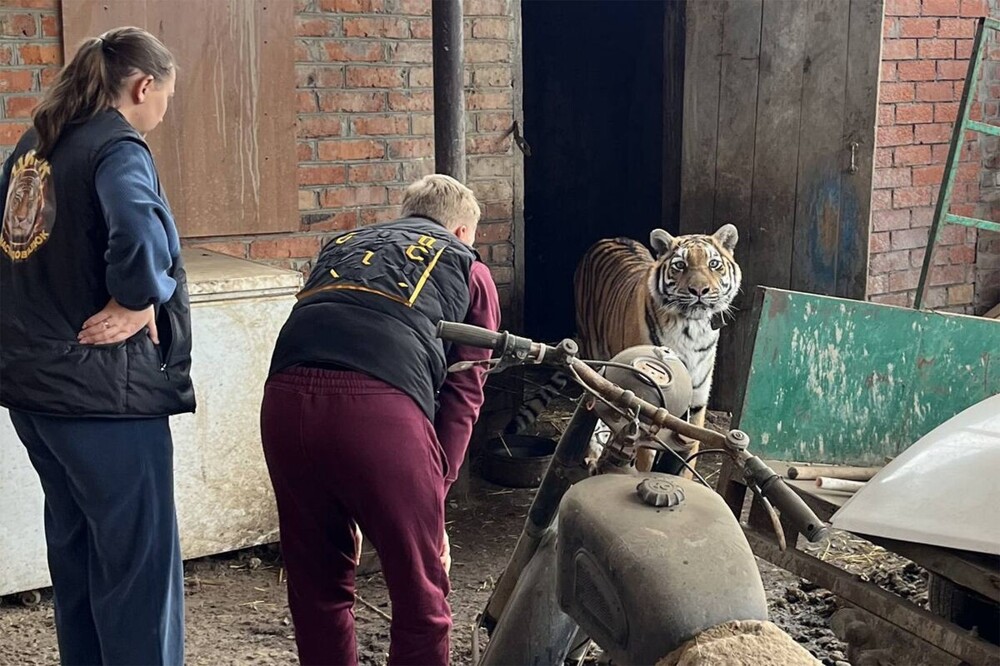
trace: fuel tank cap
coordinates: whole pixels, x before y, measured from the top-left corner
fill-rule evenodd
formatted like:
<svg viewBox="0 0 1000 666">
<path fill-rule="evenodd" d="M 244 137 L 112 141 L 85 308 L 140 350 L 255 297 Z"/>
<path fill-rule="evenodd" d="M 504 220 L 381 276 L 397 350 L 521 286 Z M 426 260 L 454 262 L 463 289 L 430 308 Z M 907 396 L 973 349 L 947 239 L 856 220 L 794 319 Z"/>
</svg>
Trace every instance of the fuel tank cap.
<svg viewBox="0 0 1000 666">
<path fill-rule="evenodd" d="M 685 496 L 682 488 L 671 480 L 662 478 L 645 478 L 638 484 L 637 489 L 638 494 L 645 504 L 656 507 L 676 507 L 684 501 Z"/>
</svg>

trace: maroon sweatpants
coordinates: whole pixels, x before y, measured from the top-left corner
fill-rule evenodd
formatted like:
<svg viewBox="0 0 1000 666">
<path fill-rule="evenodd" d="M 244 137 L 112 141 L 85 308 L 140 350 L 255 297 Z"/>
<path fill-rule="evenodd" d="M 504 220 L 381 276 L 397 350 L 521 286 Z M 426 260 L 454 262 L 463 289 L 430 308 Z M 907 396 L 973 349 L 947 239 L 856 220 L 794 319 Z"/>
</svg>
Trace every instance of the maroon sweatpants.
<svg viewBox="0 0 1000 666">
<path fill-rule="evenodd" d="M 444 514 L 443 456 L 431 423 L 410 397 L 389 385 L 361 373 L 295 367 L 272 377 L 267 383 L 262 408 L 262 437 L 266 460 L 277 498 L 282 552 L 288 576 L 288 595 L 301 664 L 357 664 L 353 607 L 355 599 L 355 543 L 352 528 L 355 520 L 379 555 L 392 606 L 390 665 L 448 665 L 451 612 L 446 599 L 450 584 L 440 559 L 443 542 Z"/>
</svg>

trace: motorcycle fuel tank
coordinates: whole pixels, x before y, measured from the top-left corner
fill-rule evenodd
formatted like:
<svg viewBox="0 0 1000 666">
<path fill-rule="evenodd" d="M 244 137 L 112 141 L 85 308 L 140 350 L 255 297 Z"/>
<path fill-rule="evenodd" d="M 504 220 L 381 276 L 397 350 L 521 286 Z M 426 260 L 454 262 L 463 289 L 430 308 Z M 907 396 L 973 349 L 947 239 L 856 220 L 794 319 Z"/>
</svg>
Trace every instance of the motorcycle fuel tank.
<svg viewBox="0 0 1000 666">
<path fill-rule="evenodd" d="M 719 495 L 694 481 L 662 474 L 610 475 L 593 476 L 572 486 L 560 503 L 557 554 L 557 590 L 560 605 L 608 654 L 614 663 L 652 664 L 704 630 L 732 620 L 766 620 L 768 616 L 765 594 L 754 556 L 735 517 Z"/>
</svg>

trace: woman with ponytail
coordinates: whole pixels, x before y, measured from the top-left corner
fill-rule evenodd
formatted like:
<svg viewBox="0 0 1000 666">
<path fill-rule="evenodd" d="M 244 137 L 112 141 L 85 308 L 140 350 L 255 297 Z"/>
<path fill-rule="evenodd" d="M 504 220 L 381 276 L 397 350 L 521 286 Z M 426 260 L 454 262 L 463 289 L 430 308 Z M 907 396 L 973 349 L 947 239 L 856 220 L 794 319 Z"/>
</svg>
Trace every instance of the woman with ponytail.
<svg viewBox="0 0 1000 666">
<path fill-rule="evenodd" d="M 0 175 L 0 398 L 40 478 L 45 497 L 45 530 L 62 664 L 183 664 L 183 580 L 173 495 L 172 444 L 168 416 L 195 410 L 191 380 L 189 307 L 178 233 L 144 137 L 162 121 L 174 88 L 176 69 L 173 56 L 156 38 L 139 28 L 118 28 L 84 42 L 35 110 L 32 127 L 23 135 Z"/>
</svg>

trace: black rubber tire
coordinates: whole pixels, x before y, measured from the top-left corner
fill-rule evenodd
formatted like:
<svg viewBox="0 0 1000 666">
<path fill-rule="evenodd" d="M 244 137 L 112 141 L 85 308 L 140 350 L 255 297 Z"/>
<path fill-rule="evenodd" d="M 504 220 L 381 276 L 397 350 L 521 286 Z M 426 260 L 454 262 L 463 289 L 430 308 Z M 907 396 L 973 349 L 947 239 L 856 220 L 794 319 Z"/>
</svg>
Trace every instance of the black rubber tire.
<svg viewBox="0 0 1000 666">
<path fill-rule="evenodd" d="M 928 594 L 930 609 L 933 613 L 969 630 L 976 629 L 979 637 L 994 644 L 1000 645 L 1000 605 L 967 588 L 962 587 L 943 577 L 929 573 L 928 586 Z"/>
</svg>

